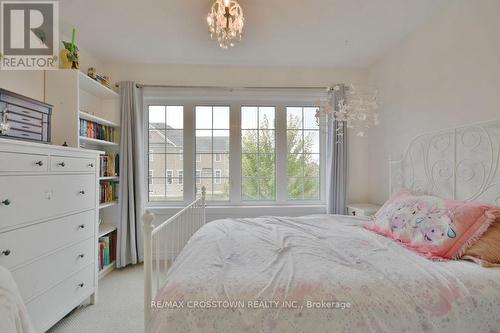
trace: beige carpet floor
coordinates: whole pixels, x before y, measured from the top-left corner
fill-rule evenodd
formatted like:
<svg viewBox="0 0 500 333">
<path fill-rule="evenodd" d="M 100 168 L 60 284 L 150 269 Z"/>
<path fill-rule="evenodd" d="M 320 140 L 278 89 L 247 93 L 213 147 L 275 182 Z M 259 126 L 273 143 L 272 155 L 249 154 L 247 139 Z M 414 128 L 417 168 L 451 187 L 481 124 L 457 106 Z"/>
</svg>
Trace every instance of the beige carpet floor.
<svg viewBox="0 0 500 333">
<path fill-rule="evenodd" d="M 64 318 L 48 331 L 50 333 L 100 333 L 115 332 L 126 333 L 128 332 L 139 333 L 143 332 L 143 269 L 142 265 L 136 265 L 113 271 L 99 281 L 98 302 L 96 305 L 92 305 L 82 306 L 76 309 Z"/>
</svg>

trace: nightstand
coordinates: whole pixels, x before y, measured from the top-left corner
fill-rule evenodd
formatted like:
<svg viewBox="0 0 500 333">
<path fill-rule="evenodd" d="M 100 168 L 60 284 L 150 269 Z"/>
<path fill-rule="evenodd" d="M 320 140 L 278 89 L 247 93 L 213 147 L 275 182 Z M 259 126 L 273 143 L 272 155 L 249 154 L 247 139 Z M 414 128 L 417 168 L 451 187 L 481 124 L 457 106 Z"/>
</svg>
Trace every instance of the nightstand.
<svg viewBox="0 0 500 333">
<path fill-rule="evenodd" d="M 380 205 L 371 204 L 367 203 L 360 203 L 356 204 L 348 204 L 347 207 L 348 215 L 355 216 L 365 216 L 369 217 L 374 215 L 381 207 Z"/>
</svg>

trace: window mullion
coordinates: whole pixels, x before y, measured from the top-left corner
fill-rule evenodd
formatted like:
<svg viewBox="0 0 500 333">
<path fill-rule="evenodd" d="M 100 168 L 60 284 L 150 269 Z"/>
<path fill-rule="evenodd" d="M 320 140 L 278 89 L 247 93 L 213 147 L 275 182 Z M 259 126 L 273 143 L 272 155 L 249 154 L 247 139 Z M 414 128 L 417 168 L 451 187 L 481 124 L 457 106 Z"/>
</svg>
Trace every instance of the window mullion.
<svg viewBox="0 0 500 333">
<path fill-rule="evenodd" d="M 195 183 L 195 152 L 195 135 L 194 126 L 195 128 L 194 119 L 194 105 L 186 102 L 184 110 L 184 129 L 183 166 L 184 172 L 183 183 L 184 201 L 189 202 L 193 201 L 195 197 L 194 189 Z"/>
<path fill-rule="evenodd" d="M 276 123 L 275 127 L 276 145 L 275 151 L 276 157 L 276 203 L 286 203 L 288 195 L 287 192 L 287 181 L 288 183 L 287 174 L 287 141 L 286 110 L 284 105 L 276 105 L 276 111 L 275 115 Z"/>
<path fill-rule="evenodd" d="M 230 202 L 238 204 L 241 203 L 241 182 L 242 178 L 241 137 L 241 105 L 233 103 L 230 107 L 230 147 L 229 151 L 230 159 L 229 157 L 230 197 Z"/>
</svg>

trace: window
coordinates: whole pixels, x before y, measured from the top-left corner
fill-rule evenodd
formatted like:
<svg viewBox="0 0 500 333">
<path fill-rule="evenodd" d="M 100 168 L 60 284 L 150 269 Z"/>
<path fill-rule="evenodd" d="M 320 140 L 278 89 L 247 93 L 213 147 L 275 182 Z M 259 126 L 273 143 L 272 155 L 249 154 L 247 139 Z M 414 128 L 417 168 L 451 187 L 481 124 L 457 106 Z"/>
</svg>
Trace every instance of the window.
<svg viewBox="0 0 500 333">
<path fill-rule="evenodd" d="M 320 182 L 320 134 L 318 125 L 315 116 L 318 109 L 313 107 L 286 107 L 287 117 L 287 191 L 289 200 L 319 200 L 320 196 L 319 186 Z"/>
<path fill-rule="evenodd" d="M 201 177 L 202 173 L 201 170 L 196 170 L 196 184 L 200 185 L 201 183 Z"/>
<path fill-rule="evenodd" d="M 183 189 L 175 185 L 172 169 L 183 169 L 182 159 L 184 138 L 183 133 L 184 125 L 183 127 L 184 106 L 149 105 L 148 110 L 148 122 L 149 138 L 148 142 L 149 154 L 149 169 L 154 172 L 149 174 L 150 181 L 149 201 L 183 201 Z"/>
<path fill-rule="evenodd" d="M 153 187 L 152 189 L 153 181 L 153 170 L 149 170 L 148 174 L 149 186 L 148 186 L 150 194 L 152 191 L 153 193 Z"/>
<path fill-rule="evenodd" d="M 245 106 L 241 108 L 241 141 L 242 145 L 241 149 L 242 153 L 242 200 L 255 200 L 260 201 L 275 200 L 276 191 L 275 176 L 275 107 Z"/>
<path fill-rule="evenodd" d="M 222 172 L 221 170 L 216 169 L 214 175 L 214 184 L 221 184 L 221 180 Z"/>
<path fill-rule="evenodd" d="M 201 195 L 202 186 L 206 187 L 206 200 L 218 206 L 231 205 L 235 207 L 245 205 L 263 206 L 280 205 L 287 206 L 324 204 L 324 155 L 324 134 L 315 121 L 318 108 L 314 106 L 321 93 L 298 96 L 296 91 L 291 92 L 289 100 L 285 92 L 272 96 L 273 92 L 243 92 L 240 102 L 237 90 L 230 93 L 210 91 L 206 96 L 198 94 L 167 95 L 153 97 L 144 95 L 145 124 L 148 128 L 148 162 L 149 205 L 161 207 L 186 205 Z"/>
<path fill-rule="evenodd" d="M 201 174 L 196 176 L 197 193 L 201 193 L 201 186 L 206 186 L 206 191 L 207 199 L 213 201 L 225 201 L 229 200 L 229 123 L 230 106 L 195 106 L 196 130 L 195 141 L 196 159 L 196 169 L 201 170 Z M 220 173 L 216 181 L 216 177 L 214 169 L 214 162 L 218 163 Z M 217 161 L 217 155 L 219 155 L 219 161 Z"/>
<path fill-rule="evenodd" d="M 172 183 L 173 175 L 173 171 L 171 170 L 166 170 L 166 182 L 168 185 L 172 185 L 173 181 Z"/>
</svg>

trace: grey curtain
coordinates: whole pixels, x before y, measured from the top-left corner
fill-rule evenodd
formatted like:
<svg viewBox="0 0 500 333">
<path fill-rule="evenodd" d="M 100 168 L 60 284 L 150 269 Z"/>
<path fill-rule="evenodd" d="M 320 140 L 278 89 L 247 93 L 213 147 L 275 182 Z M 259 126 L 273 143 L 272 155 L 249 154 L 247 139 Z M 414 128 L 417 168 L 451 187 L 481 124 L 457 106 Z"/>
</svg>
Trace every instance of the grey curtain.
<svg viewBox="0 0 500 333">
<path fill-rule="evenodd" d="M 143 261 L 143 244 L 141 222 L 141 217 L 144 208 L 143 203 L 144 171 L 145 155 L 143 151 L 144 143 L 142 101 L 141 92 L 136 86 L 135 82 L 124 81 L 119 83 L 120 89 L 121 127 L 120 166 L 120 184 L 119 188 L 120 208 L 120 215 L 118 232 L 117 267 L 123 267 L 129 264 L 136 264 Z"/>
<path fill-rule="evenodd" d="M 349 141 L 346 124 L 342 123 L 344 133 L 343 140 L 339 141 L 337 137 L 337 122 L 331 118 L 328 121 L 327 148 L 327 166 L 326 170 L 327 174 L 327 214 L 346 214 L 347 196 L 348 161 L 348 141 Z M 334 92 L 333 101 L 334 108 L 337 110 L 339 101 L 345 98 L 345 86 L 339 85 L 340 89 Z"/>
</svg>

